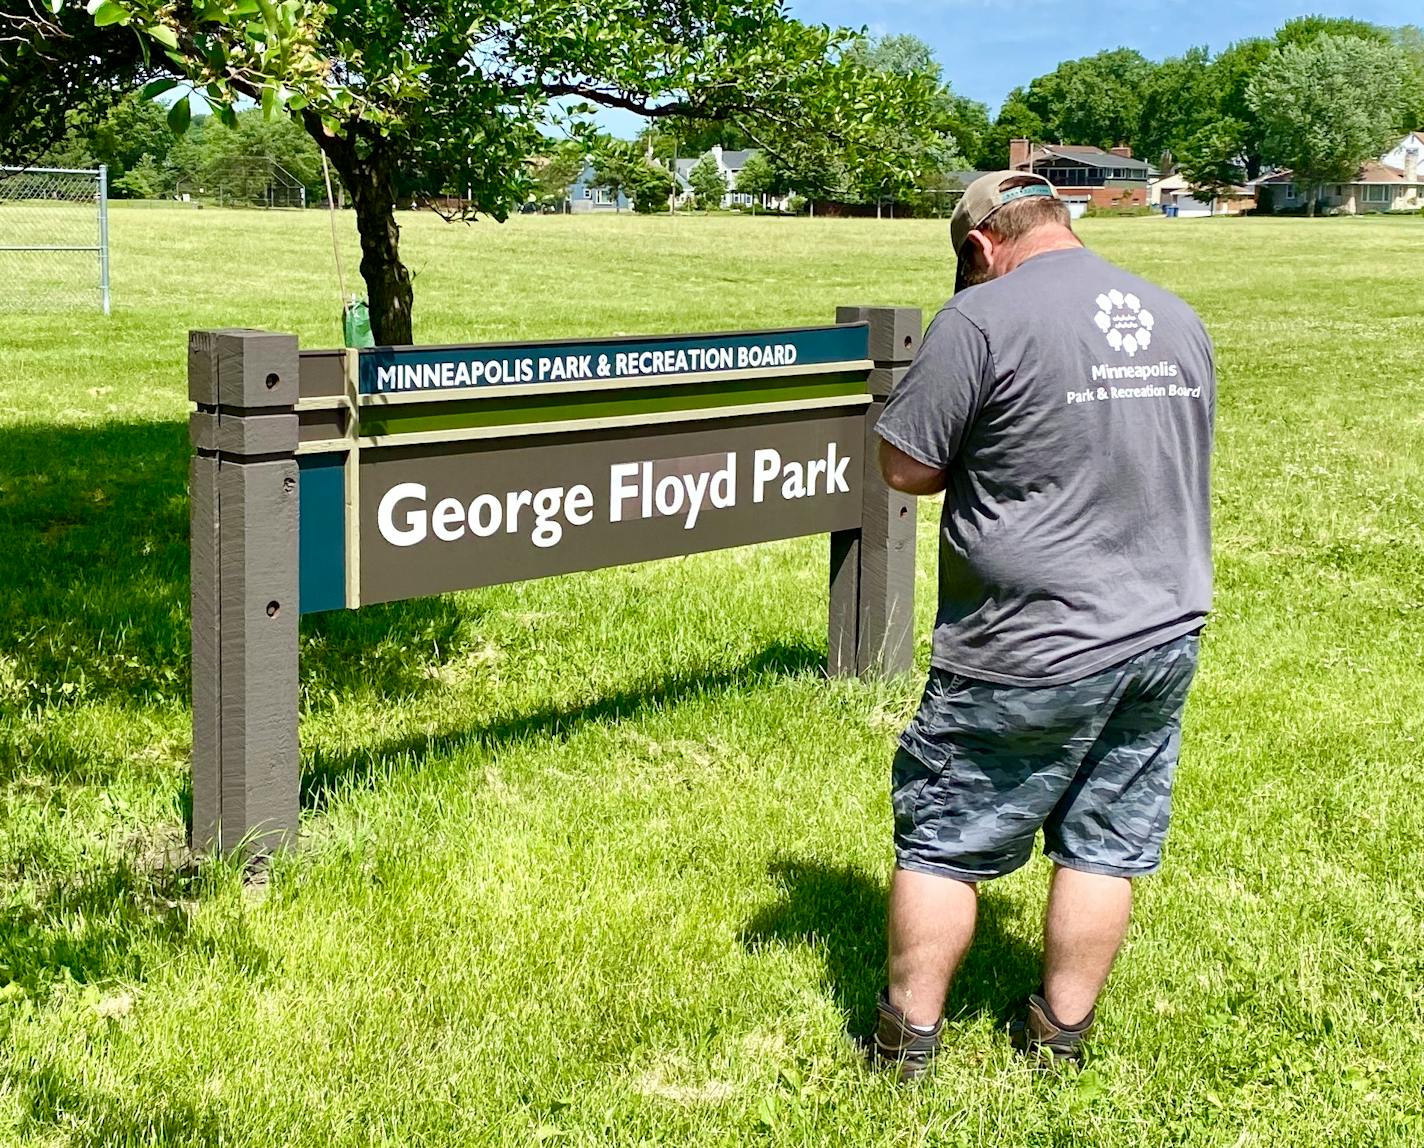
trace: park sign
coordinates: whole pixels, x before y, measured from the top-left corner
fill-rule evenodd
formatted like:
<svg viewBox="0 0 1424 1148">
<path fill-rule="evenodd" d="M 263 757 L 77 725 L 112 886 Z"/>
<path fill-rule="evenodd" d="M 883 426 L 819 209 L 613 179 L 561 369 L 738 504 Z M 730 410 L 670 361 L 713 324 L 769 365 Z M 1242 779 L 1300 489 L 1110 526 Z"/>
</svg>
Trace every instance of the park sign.
<svg viewBox="0 0 1424 1148">
<path fill-rule="evenodd" d="M 301 351 L 292 336 L 242 330 L 199 331 L 189 336 L 192 466 L 194 763 L 192 841 L 199 851 L 269 850 L 293 839 L 299 810 L 297 616 L 807 535 L 829 535 L 829 673 L 889 673 L 909 669 L 914 549 L 914 499 L 887 489 L 879 477 L 873 423 L 920 342 L 920 313 L 910 308 L 840 308 L 835 325 L 778 330 L 515 344 Z"/>
</svg>

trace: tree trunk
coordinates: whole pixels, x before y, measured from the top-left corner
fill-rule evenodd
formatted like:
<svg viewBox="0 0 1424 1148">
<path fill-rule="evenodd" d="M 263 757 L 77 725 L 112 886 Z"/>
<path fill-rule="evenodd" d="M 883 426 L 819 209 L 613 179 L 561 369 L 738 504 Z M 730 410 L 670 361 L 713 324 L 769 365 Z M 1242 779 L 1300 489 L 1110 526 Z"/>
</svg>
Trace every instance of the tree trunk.
<svg viewBox="0 0 1424 1148">
<path fill-rule="evenodd" d="M 389 174 L 373 169 L 358 172 L 352 194 L 362 251 L 360 270 L 367 289 L 367 298 L 375 341 L 381 345 L 407 345 L 413 343 L 412 315 L 413 293 L 409 272 L 399 257 L 399 229 L 395 217 L 395 190 Z"/>
<path fill-rule="evenodd" d="M 1307 209 L 1306 214 L 1308 218 L 1314 218 L 1316 211 L 1316 202 L 1318 197 L 1315 185 L 1311 185 L 1308 192 Z"/>
<path fill-rule="evenodd" d="M 365 285 L 373 337 L 378 345 L 408 345 L 413 343 L 412 317 L 413 293 L 410 275 L 399 256 L 399 229 L 395 216 L 396 197 L 391 158 L 375 149 L 368 157 L 359 157 L 351 140 L 327 134 L 318 116 L 306 115 L 302 118 L 308 133 L 327 155 L 351 197 L 362 251 L 360 272 Z"/>
</svg>

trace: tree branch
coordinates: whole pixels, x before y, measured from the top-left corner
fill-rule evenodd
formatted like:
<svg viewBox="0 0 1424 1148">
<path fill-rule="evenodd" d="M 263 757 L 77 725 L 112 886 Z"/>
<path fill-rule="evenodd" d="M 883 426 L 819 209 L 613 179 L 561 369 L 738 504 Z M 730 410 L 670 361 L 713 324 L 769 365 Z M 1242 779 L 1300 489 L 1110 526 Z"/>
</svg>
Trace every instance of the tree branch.
<svg viewBox="0 0 1424 1148">
<path fill-rule="evenodd" d="M 537 87 L 546 97 L 577 96 L 605 106 L 629 111 L 639 115 L 655 118 L 675 116 L 699 117 L 707 114 L 705 107 L 693 102 L 681 101 L 660 105 L 653 105 L 648 97 L 640 97 L 608 91 L 580 83 L 558 82 L 542 82 Z"/>
</svg>

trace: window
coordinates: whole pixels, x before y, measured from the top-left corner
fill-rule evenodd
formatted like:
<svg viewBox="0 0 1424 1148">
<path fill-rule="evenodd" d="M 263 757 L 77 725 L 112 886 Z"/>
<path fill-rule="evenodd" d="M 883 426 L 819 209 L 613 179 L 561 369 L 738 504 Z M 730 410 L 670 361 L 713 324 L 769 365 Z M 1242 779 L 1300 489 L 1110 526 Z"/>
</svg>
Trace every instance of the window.
<svg viewBox="0 0 1424 1148">
<path fill-rule="evenodd" d="M 1295 183 L 1289 183 L 1285 185 L 1284 194 L 1285 199 L 1294 201 L 1297 197 L 1297 189 Z"/>
<path fill-rule="evenodd" d="M 1371 184 L 1364 187 L 1364 199 L 1366 203 L 1387 204 L 1393 201 L 1393 197 L 1390 186 L 1385 184 Z"/>
<path fill-rule="evenodd" d="M 584 199 L 588 199 L 592 198 L 593 192 L 592 187 L 585 185 L 583 189 L 582 196 Z"/>
<path fill-rule="evenodd" d="M 615 198 L 607 188 L 601 187 L 596 189 L 595 203 L 601 205 L 611 205 L 615 203 Z"/>
</svg>

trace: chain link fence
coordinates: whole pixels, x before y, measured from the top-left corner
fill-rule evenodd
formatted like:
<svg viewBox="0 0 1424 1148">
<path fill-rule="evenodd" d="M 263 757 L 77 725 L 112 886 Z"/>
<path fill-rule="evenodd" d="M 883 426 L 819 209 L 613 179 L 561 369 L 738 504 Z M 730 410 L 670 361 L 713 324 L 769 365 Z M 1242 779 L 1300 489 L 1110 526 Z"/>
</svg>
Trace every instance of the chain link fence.
<svg viewBox="0 0 1424 1148">
<path fill-rule="evenodd" d="M 98 303 L 106 315 L 110 309 L 107 183 L 107 169 L 88 170 L 0 167 L 0 310 L 27 310 Z"/>
</svg>

